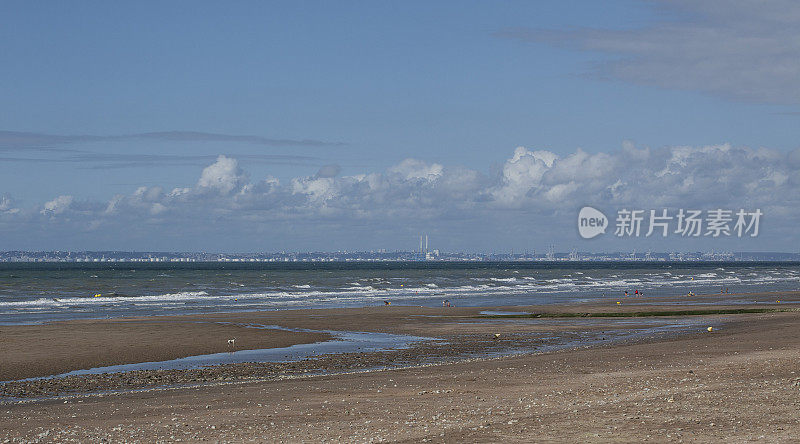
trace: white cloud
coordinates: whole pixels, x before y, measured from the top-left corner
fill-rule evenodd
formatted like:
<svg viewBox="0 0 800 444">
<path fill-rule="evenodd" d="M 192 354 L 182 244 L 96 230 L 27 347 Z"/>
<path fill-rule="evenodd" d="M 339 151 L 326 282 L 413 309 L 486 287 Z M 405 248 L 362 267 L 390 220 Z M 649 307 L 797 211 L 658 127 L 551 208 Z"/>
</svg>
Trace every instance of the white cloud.
<svg viewBox="0 0 800 444">
<path fill-rule="evenodd" d="M 670 208 L 704 209 L 721 208 L 761 208 L 770 218 L 774 230 L 791 233 L 800 215 L 800 178 L 796 151 L 788 153 L 762 148 L 735 147 L 728 144 L 651 148 L 625 143 L 621 149 L 609 152 L 590 153 L 580 150 L 561 156 L 548 151 L 520 147 L 512 152 L 494 177 L 468 168 L 407 159 L 381 172 L 369 172 L 348 176 L 316 175 L 281 181 L 271 176 L 251 183 L 233 158 L 222 157 L 202 171 L 196 186 L 175 188 L 166 194 L 161 187 L 141 187 L 126 195 L 116 195 L 104 203 L 73 200 L 72 196 L 62 195 L 44 204 L 40 211 L 9 213 L 15 207 L 9 198 L 0 201 L 0 213 L 5 224 L 17 217 L 21 226 L 31 226 L 36 217 L 47 216 L 50 229 L 63 222 L 63 230 L 114 230 L 124 236 L 131 232 L 147 232 L 148 227 L 180 227 L 181 235 L 208 230 L 245 236 L 285 227 L 281 238 L 303 241 L 325 232 L 348 232 L 357 239 L 370 235 L 396 236 L 398 232 L 416 227 L 439 227 L 449 234 L 455 225 L 470 225 L 461 236 L 499 229 L 497 236 L 509 236 L 537 221 L 537 231 L 544 229 L 543 221 L 553 221 L 547 236 L 572 236 L 572 225 L 556 221 L 569 219 L 584 204 L 608 209 L 631 208 L 649 209 Z M 69 218 L 53 217 L 69 213 Z"/>
<path fill-rule="evenodd" d="M 532 193 L 538 192 L 541 188 L 543 178 L 559 157 L 550 151 L 530 151 L 523 147 L 517 147 L 512 158 L 506 161 L 503 167 L 501 185 L 490 192 L 500 204 L 510 206 L 522 206 Z"/>
<path fill-rule="evenodd" d="M 157 202 L 153 204 L 150 208 L 150 214 L 155 215 L 161 214 L 167 210 L 167 207 L 162 204 Z"/>
<path fill-rule="evenodd" d="M 202 173 L 198 182 L 198 186 L 202 188 L 211 189 L 215 190 L 223 194 L 228 194 L 238 189 L 246 182 L 247 178 L 239 167 L 236 159 L 229 158 L 221 154 L 215 163 L 205 168 Z"/>
<path fill-rule="evenodd" d="M 433 181 L 437 179 L 442 175 L 443 169 L 442 165 L 434 163 L 433 164 L 429 164 L 423 161 L 415 159 L 405 159 L 399 164 L 390 168 L 388 171 L 391 174 L 395 174 L 406 180 L 414 180 Z"/>
<path fill-rule="evenodd" d="M 563 202 L 569 199 L 574 192 L 579 188 L 579 185 L 573 181 L 567 183 L 560 183 L 553 186 L 548 189 L 544 194 L 549 201 L 558 203 Z"/>
<path fill-rule="evenodd" d="M 16 214 L 20 212 L 20 209 L 15 207 L 14 200 L 8 195 L 2 195 L 0 198 L 0 214 Z"/>
<path fill-rule="evenodd" d="M 73 201 L 73 197 L 69 195 L 61 195 L 50 201 L 45 203 L 41 211 L 41 214 L 46 215 L 56 215 L 64 213 L 72 205 Z"/>
<path fill-rule="evenodd" d="M 108 205 L 118 209 L 123 202 L 131 212 L 154 213 L 152 205 L 159 203 L 158 214 L 171 207 L 182 214 L 205 211 L 209 205 L 234 212 L 270 210 L 268 218 L 278 214 L 300 214 L 317 217 L 324 206 L 327 215 L 336 214 L 347 218 L 347 211 L 361 216 L 380 217 L 413 211 L 416 217 L 437 218 L 448 212 L 468 209 L 475 212 L 520 209 L 549 213 L 561 209 L 570 210 L 588 201 L 612 205 L 669 206 L 723 205 L 746 202 L 760 202 L 780 205 L 788 199 L 787 193 L 798 189 L 798 178 L 785 153 L 762 148 L 734 147 L 728 144 L 694 147 L 684 146 L 653 149 L 625 143 L 619 151 L 592 154 L 579 150 L 562 157 L 548 151 L 518 147 L 505 162 L 499 176 L 489 178 L 477 171 L 461 167 L 450 167 L 409 158 L 383 172 L 339 177 L 297 177 L 284 184 L 273 178 L 250 184 L 234 160 L 223 156 L 203 171 L 195 188 L 179 188 L 165 195 L 159 187 L 142 187 L 124 199 L 114 198 Z M 211 187 L 222 194 L 210 201 L 206 192 Z"/>
<path fill-rule="evenodd" d="M 295 194 L 303 194 L 307 196 L 310 202 L 315 203 L 322 203 L 327 200 L 334 198 L 337 193 L 337 188 L 336 183 L 333 178 L 328 177 L 324 178 L 295 178 L 292 182 L 292 192 Z"/>
</svg>

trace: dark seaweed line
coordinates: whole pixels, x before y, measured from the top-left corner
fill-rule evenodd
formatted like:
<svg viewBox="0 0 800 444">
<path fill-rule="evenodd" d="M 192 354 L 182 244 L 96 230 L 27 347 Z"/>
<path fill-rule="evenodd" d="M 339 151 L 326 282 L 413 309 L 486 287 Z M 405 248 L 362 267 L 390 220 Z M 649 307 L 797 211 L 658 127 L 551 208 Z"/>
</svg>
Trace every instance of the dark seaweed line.
<svg viewBox="0 0 800 444">
<path fill-rule="evenodd" d="M 677 316 L 721 315 L 726 314 L 741 314 L 764 313 L 789 312 L 799 311 L 798 309 L 756 308 L 744 308 L 740 309 L 706 309 L 684 310 L 647 311 L 625 312 L 590 312 L 568 313 L 537 313 L 513 315 L 483 315 L 475 316 L 475 318 L 507 319 L 512 318 L 569 318 L 592 317 L 654 317 Z"/>
</svg>

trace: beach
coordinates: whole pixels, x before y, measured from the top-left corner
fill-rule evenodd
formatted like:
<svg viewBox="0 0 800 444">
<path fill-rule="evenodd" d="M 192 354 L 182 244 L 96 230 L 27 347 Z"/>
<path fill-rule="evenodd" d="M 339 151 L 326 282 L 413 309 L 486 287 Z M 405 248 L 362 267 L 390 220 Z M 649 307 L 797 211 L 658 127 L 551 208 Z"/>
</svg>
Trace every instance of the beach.
<svg viewBox="0 0 800 444">
<path fill-rule="evenodd" d="M 447 1 L 41 2 L 17 0 L 0 5 L 2 99 L 0 118 L 0 443 L 497 443 L 800 442 L 800 52 L 800 1 Z"/>
<path fill-rule="evenodd" d="M 636 298 L 564 305 L 476 308 L 386 306 L 313 310 L 297 310 L 61 322 L 42 325 L 2 326 L 4 351 L 3 380 L 17 380 L 99 366 L 162 360 L 212 353 L 235 355 L 249 349 L 286 347 L 293 344 L 321 344 L 330 339 L 330 332 L 345 331 L 420 338 L 404 348 L 317 354 L 283 362 L 232 363 L 213 367 L 149 370 L 3 383 L 1 439 L 66 441 L 70 439 L 139 442 L 168 441 L 388 441 L 431 442 L 628 441 L 796 440 L 800 395 L 800 344 L 798 292 L 736 294 L 737 304 L 720 304 L 720 295 L 697 296 L 701 301 L 688 307 L 678 298 Z M 237 351 L 228 351 L 227 336 L 237 336 Z"/>
</svg>

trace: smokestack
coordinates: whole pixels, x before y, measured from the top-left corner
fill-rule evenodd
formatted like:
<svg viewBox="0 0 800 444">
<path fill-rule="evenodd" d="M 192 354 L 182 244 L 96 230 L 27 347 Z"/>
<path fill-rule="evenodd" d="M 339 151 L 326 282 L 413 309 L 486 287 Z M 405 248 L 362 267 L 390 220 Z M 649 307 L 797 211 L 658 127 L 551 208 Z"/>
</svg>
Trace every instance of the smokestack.
<svg viewBox="0 0 800 444">
<path fill-rule="evenodd" d="M 425 253 L 427 254 L 429 250 L 428 249 L 428 235 L 425 235 Z"/>
</svg>

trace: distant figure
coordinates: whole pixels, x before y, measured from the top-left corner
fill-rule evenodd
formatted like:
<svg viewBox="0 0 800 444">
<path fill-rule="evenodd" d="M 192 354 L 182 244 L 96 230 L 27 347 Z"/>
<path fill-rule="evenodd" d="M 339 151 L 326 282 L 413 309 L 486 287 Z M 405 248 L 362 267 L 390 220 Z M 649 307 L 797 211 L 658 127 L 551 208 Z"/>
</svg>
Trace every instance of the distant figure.
<svg viewBox="0 0 800 444">
<path fill-rule="evenodd" d="M 627 297 L 628 296 L 628 292 L 627 289 L 624 293 L 624 296 Z"/>
<path fill-rule="evenodd" d="M 449 300 L 444 300 L 443 303 L 443 307 L 451 307 L 451 304 Z"/>
<path fill-rule="evenodd" d="M 391 305 L 391 302 L 386 300 L 384 302 L 385 306 L 387 306 Z"/>
<path fill-rule="evenodd" d="M 635 290 L 634 294 L 637 295 L 639 294 L 638 288 L 637 290 Z"/>
<path fill-rule="evenodd" d="M 228 347 L 233 348 L 235 348 L 235 338 L 236 340 L 235 336 L 234 338 L 227 340 Z"/>
</svg>

